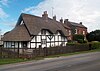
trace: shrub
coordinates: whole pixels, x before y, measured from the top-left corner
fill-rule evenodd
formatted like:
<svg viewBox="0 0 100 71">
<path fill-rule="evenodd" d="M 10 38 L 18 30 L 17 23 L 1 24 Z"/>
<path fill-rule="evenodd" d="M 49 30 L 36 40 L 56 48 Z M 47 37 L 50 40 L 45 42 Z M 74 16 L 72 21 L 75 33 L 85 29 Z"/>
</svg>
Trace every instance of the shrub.
<svg viewBox="0 0 100 71">
<path fill-rule="evenodd" d="M 100 42 L 93 42 L 91 48 L 94 49 L 100 49 Z"/>
<path fill-rule="evenodd" d="M 78 39 L 78 43 L 83 43 L 83 39 Z"/>
<path fill-rule="evenodd" d="M 83 43 L 87 43 L 89 41 L 85 40 L 84 39 Z"/>
<path fill-rule="evenodd" d="M 74 36 L 73 34 L 73 39 L 74 41 L 78 41 L 78 43 L 83 43 L 84 39 L 84 35 L 75 34 Z"/>
<path fill-rule="evenodd" d="M 75 45 L 77 43 L 68 43 L 65 45 Z"/>
<path fill-rule="evenodd" d="M 74 36 L 73 34 L 73 40 L 78 41 L 76 40 L 80 39 L 84 40 L 84 35 L 75 34 Z"/>
<path fill-rule="evenodd" d="M 65 45 L 74 45 L 78 42 L 72 41 L 70 42 L 69 42 Z"/>
</svg>

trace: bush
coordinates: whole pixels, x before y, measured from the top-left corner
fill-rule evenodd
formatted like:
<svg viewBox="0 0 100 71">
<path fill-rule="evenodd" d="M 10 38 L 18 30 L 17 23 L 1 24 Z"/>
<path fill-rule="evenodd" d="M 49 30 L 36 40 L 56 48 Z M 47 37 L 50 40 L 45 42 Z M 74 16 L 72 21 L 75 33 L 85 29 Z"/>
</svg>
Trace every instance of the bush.
<svg viewBox="0 0 100 71">
<path fill-rule="evenodd" d="M 78 43 L 83 43 L 83 40 L 82 39 L 78 39 Z"/>
<path fill-rule="evenodd" d="M 77 34 L 79 35 L 76 34 L 74 35 L 73 36 L 73 40 L 78 42 L 79 43 L 83 43 L 84 39 L 84 35 L 81 35 Z"/>
<path fill-rule="evenodd" d="M 83 43 L 87 43 L 89 41 L 85 40 L 84 39 Z"/>
<path fill-rule="evenodd" d="M 100 42 L 93 42 L 91 48 L 94 49 L 100 49 Z"/>
<path fill-rule="evenodd" d="M 65 45 L 75 45 L 77 43 L 68 43 Z"/>
</svg>

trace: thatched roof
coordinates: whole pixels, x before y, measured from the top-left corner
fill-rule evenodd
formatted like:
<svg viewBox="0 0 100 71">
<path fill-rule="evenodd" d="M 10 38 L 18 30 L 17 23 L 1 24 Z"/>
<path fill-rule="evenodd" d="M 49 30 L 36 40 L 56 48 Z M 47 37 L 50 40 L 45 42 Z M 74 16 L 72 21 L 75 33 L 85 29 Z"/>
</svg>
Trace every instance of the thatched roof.
<svg viewBox="0 0 100 71">
<path fill-rule="evenodd" d="M 71 28 L 65 24 L 63 24 L 64 28 L 71 30 Z"/>
<path fill-rule="evenodd" d="M 14 28 L 14 29 L 7 33 L 5 33 L 3 38 L 1 39 L 4 41 L 29 41 L 31 38 L 27 30 L 24 25 L 20 25 Z"/>
<path fill-rule="evenodd" d="M 60 32 L 63 36 L 67 36 L 67 33 L 65 29 L 62 25 L 63 24 L 59 22 L 49 18 L 45 19 L 42 17 L 38 17 L 33 15 L 27 14 L 21 14 L 21 16 L 20 16 L 18 21 L 14 29 L 4 35 L 3 41 L 27 41 L 31 40 L 31 37 L 38 34 L 42 29 L 46 29 L 50 31 L 50 32 L 54 34 L 58 31 L 60 31 Z M 21 26 L 21 22 L 23 19 L 24 24 L 22 25 Z"/>
<path fill-rule="evenodd" d="M 67 34 L 63 26 L 62 27 L 62 23 L 61 23 L 49 18 L 46 20 L 41 17 L 39 17 L 27 14 L 22 14 L 22 19 L 23 19 L 25 24 L 27 27 L 27 28 L 29 31 L 31 35 L 37 35 L 42 29 L 46 29 L 52 32 L 52 33 L 56 33 L 58 31 L 62 31 L 65 36 L 67 35 Z"/>
</svg>

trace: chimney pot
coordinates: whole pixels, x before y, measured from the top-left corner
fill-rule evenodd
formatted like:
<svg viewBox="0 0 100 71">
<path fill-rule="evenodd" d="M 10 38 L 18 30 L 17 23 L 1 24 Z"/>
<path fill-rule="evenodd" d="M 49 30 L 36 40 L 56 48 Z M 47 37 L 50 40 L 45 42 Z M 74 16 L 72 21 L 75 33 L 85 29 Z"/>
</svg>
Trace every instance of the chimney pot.
<svg viewBox="0 0 100 71">
<path fill-rule="evenodd" d="M 63 20 L 61 16 L 60 22 L 63 23 Z"/>
<path fill-rule="evenodd" d="M 79 23 L 82 25 L 82 22 Z"/>
<path fill-rule="evenodd" d="M 53 16 L 53 20 L 56 20 L 56 16 L 57 15 Z"/>
<path fill-rule="evenodd" d="M 47 11 L 43 11 L 45 12 L 42 14 L 43 19 L 47 20 L 48 18 L 48 16 Z"/>
<path fill-rule="evenodd" d="M 44 14 L 47 14 L 47 11 L 44 11 Z"/>
<path fill-rule="evenodd" d="M 65 19 L 64 22 L 65 23 L 67 23 L 69 19 Z"/>
</svg>

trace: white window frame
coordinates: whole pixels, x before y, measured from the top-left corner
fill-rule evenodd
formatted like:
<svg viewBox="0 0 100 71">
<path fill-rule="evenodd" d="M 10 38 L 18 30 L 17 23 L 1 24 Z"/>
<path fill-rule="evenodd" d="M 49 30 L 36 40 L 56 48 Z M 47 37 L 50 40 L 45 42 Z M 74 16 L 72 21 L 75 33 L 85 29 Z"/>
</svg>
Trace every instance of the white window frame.
<svg viewBox="0 0 100 71">
<path fill-rule="evenodd" d="M 75 34 L 77 34 L 77 29 L 75 29 Z"/>
<path fill-rule="evenodd" d="M 85 33 L 85 31 L 83 31 L 83 36 Z"/>
</svg>

